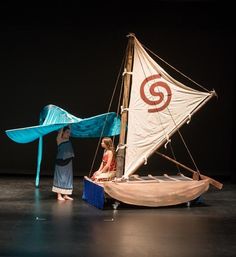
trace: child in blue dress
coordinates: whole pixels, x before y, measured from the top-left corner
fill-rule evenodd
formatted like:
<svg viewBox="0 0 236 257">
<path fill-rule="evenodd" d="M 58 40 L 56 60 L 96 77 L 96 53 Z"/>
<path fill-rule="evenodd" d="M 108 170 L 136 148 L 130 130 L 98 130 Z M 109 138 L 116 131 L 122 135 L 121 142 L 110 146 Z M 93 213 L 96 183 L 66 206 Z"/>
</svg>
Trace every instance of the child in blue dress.
<svg viewBox="0 0 236 257">
<path fill-rule="evenodd" d="M 57 199 L 61 201 L 70 200 L 74 200 L 68 195 L 71 195 L 73 190 L 73 165 L 72 161 L 74 157 L 74 153 L 72 145 L 70 139 L 70 127 L 66 126 L 59 131 L 57 137 L 57 143 L 58 149 L 56 159 L 54 175 L 52 191 L 56 193 L 57 193 Z"/>
</svg>

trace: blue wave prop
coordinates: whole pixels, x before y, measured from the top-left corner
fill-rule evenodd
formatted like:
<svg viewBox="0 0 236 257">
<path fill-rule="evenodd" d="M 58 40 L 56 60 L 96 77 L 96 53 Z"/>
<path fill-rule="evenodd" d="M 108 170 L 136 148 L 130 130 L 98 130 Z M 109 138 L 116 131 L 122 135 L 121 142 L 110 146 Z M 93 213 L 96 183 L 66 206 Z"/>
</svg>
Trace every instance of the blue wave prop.
<svg viewBox="0 0 236 257">
<path fill-rule="evenodd" d="M 72 137 L 85 138 L 109 136 L 114 136 L 120 134 L 120 119 L 115 112 L 111 112 L 102 114 L 88 118 L 83 119 L 76 117 L 59 107 L 51 104 L 44 107 L 40 114 L 40 125 L 36 126 L 6 130 L 5 132 L 10 139 L 18 143 L 28 143 L 59 129 L 67 125 L 70 125 Z"/>
</svg>

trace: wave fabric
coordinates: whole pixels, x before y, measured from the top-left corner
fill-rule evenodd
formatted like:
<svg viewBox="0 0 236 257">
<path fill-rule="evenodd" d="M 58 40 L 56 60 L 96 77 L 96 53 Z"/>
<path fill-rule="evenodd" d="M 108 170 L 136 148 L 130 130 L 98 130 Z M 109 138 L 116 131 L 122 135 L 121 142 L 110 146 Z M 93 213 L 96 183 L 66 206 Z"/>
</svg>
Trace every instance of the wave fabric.
<svg viewBox="0 0 236 257">
<path fill-rule="evenodd" d="M 6 130 L 5 132 L 10 139 L 18 143 L 28 143 L 59 129 L 69 124 L 71 128 L 71 137 L 85 138 L 109 136 L 114 136 L 120 134 L 120 120 L 116 113 L 112 112 L 107 113 L 83 119 L 76 117 L 59 107 L 51 104 L 44 107 L 40 114 L 40 125 L 22 128 Z"/>
</svg>

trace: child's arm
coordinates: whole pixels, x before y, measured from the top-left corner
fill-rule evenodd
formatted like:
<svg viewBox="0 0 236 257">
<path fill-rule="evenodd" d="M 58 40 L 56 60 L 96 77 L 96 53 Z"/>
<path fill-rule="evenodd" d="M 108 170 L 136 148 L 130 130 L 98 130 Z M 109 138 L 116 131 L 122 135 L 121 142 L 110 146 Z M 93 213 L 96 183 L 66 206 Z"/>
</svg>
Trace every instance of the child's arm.
<svg viewBox="0 0 236 257">
<path fill-rule="evenodd" d="M 57 140 L 57 144 L 60 144 L 62 139 L 63 129 L 64 128 L 60 129 L 57 135 L 56 142 Z"/>
</svg>

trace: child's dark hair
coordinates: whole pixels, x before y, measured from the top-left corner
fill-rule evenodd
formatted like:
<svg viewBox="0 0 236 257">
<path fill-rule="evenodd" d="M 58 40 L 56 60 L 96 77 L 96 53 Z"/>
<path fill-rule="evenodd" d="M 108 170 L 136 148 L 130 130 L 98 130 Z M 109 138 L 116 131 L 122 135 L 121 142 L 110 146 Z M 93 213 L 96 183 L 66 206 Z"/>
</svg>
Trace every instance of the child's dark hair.
<svg viewBox="0 0 236 257">
<path fill-rule="evenodd" d="M 69 126 L 65 126 L 64 128 L 63 126 L 63 132 L 67 131 L 65 130 L 70 130 L 70 127 Z"/>
</svg>

